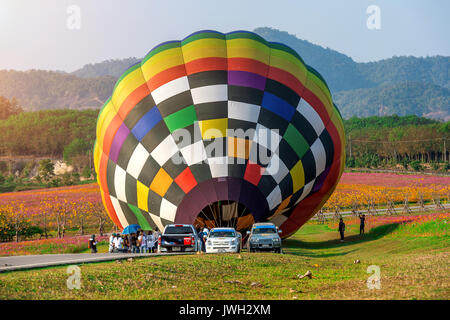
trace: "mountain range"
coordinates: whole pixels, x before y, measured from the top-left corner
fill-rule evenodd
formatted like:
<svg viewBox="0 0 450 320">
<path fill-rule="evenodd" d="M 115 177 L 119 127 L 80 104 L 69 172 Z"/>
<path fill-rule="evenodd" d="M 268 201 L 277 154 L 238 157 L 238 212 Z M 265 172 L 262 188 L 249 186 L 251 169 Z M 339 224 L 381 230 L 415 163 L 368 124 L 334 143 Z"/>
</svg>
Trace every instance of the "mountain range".
<svg viewBox="0 0 450 320">
<path fill-rule="evenodd" d="M 298 52 L 304 61 L 318 71 L 325 78 L 333 96 L 333 100 L 339 108 L 344 118 L 355 116 L 362 117 L 377 115 L 407 115 L 411 114 L 450 121 L 450 80 L 449 75 L 450 57 L 443 56 L 423 57 L 401 56 L 368 63 L 358 63 L 348 56 L 337 51 L 317 45 L 289 33 L 266 27 L 254 29 L 253 31 L 269 41 L 284 43 Z M 99 108 L 111 93 L 116 80 L 127 68 L 140 60 L 134 57 L 117 60 L 108 60 L 98 63 L 87 64 L 82 68 L 70 73 L 55 71 L 32 70 L 28 71 L 0 70 L 0 95 L 10 98 L 16 97 L 25 110 L 58 109 L 76 109 Z"/>
</svg>

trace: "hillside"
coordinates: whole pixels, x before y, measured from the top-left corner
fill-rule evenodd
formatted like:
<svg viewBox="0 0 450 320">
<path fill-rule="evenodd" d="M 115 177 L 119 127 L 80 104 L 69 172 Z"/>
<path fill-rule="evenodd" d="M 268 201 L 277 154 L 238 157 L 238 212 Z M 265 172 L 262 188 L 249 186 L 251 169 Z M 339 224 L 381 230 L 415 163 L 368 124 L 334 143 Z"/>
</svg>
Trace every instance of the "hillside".
<svg viewBox="0 0 450 320">
<path fill-rule="evenodd" d="M 396 57 L 375 62 L 365 63 L 359 63 L 358 68 L 368 81 L 378 84 L 390 84 L 405 81 L 415 81 L 433 83 L 440 86 L 450 88 L 450 80 L 449 76 L 450 64 L 450 57 L 436 56 L 423 58 L 414 57 L 410 56 L 406 57 Z"/>
<path fill-rule="evenodd" d="M 392 84 L 383 84 L 377 87 L 372 88 L 358 89 L 336 92 L 333 97 L 335 102 L 338 106 L 344 118 L 348 118 L 352 116 L 362 117 L 366 117 L 374 115 L 382 116 L 395 114 L 400 115 L 408 115 L 413 114 L 430 118 L 450 120 L 450 89 L 438 86 L 431 83 L 405 81 Z"/>
<path fill-rule="evenodd" d="M 391 84 L 404 81 L 416 81 L 433 83 L 440 86 L 450 87 L 449 71 L 450 67 L 450 57 L 437 56 L 431 57 L 395 57 L 374 62 L 364 63 L 357 63 L 347 56 L 331 49 L 322 47 L 300 39 L 286 32 L 264 27 L 255 29 L 254 31 L 269 41 L 281 42 L 290 46 L 298 52 L 307 64 L 313 67 L 323 75 L 332 91 L 337 92 L 345 90 L 373 87 L 382 84 Z"/>
<path fill-rule="evenodd" d="M 104 102 L 110 95 L 116 80 L 114 77 L 110 76 L 97 77 L 84 79 L 70 74 L 60 72 L 37 70 L 24 71 L 4 70 L 0 70 L 0 95 L 9 98 L 15 97 L 24 110 L 28 111 L 50 109 L 85 109 L 100 108 Z"/>
<path fill-rule="evenodd" d="M 131 58 L 106 60 L 100 63 L 88 64 L 77 70 L 71 73 L 76 76 L 84 78 L 89 78 L 103 76 L 112 76 L 118 79 L 126 69 L 140 60 L 133 57 Z"/>
<path fill-rule="evenodd" d="M 374 84 L 370 82 L 358 68 L 358 64 L 349 57 L 343 54 L 329 48 L 325 48 L 311 43 L 305 40 L 300 39 L 295 36 L 284 31 L 280 31 L 275 29 L 265 27 L 263 28 L 257 28 L 253 31 L 269 41 L 284 43 L 297 51 L 305 63 L 316 69 L 325 79 L 331 91 L 336 92 L 343 90 L 348 90 L 358 88 L 372 87 Z"/>
<path fill-rule="evenodd" d="M 317 45 L 286 32 L 264 27 L 253 30 L 269 41 L 285 43 L 297 51 L 307 64 L 319 71 L 326 80 L 336 103 L 346 118 L 353 116 L 389 115 L 393 114 L 404 115 L 412 114 L 449 121 L 450 117 L 450 82 L 449 77 L 450 57 L 437 56 L 431 57 L 396 57 L 368 63 L 357 63 L 349 57 L 334 50 Z M 140 60 L 133 57 L 119 60 L 108 60 L 98 63 L 91 63 L 71 73 L 34 70 L 24 72 L 0 70 L 0 95 L 10 99 L 16 97 L 20 105 L 26 110 L 99 108 L 110 95 L 116 79 L 131 65 Z"/>
</svg>

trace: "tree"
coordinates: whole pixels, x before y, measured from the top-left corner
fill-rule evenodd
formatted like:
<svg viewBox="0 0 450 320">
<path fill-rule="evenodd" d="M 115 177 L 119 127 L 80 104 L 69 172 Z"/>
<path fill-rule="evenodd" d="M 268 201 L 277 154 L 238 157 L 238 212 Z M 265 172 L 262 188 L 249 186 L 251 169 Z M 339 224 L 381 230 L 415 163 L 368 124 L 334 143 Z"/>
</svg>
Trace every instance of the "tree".
<svg viewBox="0 0 450 320">
<path fill-rule="evenodd" d="M 104 231 L 104 227 L 106 223 L 109 219 L 108 220 L 108 215 L 104 209 L 102 202 L 90 202 L 90 201 L 87 203 L 91 214 L 97 219 L 98 223 L 98 233 L 103 236 Z"/>
<path fill-rule="evenodd" d="M 0 96 L 0 120 L 3 120 L 8 118 L 9 116 L 17 114 L 22 112 L 23 111 L 21 107 L 18 104 L 17 100 L 14 97 L 10 100 L 2 96 Z"/>
<path fill-rule="evenodd" d="M 92 175 L 91 168 L 88 166 L 87 166 L 83 168 L 82 173 L 82 177 L 86 179 L 89 179 Z"/>
<path fill-rule="evenodd" d="M 70 162 L 71 158 L 75 156 L 86 154 L 92 147 L 88 142 L 80 138 L 75 138 L 70 144 L 65 147 L 64 148 L 63 157 L 66 162 Z"/>
<path fill-rule="evenodd" d="M 15 241 L 18 242 L 21 235 L 28 233 L 26 232 L 30 227 L 30 221 L 26 207 L 25 207 L 23 202 L 13 201 L 8 204 L 4 206 L 0 207 L 0 228 L 1 238 L 8 240 L 15 238 Z"/>
<path fill-rule="evenodd" d="M 43 181 L 48 182 L 54 175 L 54 166 L 50 159 L 44 159 L 39 162 L 39 167 L 38 172 L 39 176 Z"/>
</svg>

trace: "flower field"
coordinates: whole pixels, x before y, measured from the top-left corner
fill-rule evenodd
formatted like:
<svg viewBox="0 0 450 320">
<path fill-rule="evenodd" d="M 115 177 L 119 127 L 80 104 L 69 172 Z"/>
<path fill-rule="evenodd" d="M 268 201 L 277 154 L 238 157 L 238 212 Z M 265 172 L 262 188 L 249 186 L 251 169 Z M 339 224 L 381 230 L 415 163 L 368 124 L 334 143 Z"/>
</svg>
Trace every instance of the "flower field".
<svg viewBox="0 0 450 320">
<path fill-rule="evenodd" d="M 89 236 L 70 236 L 63 238 L 54 238 L 46 239 L 15 242 L 6 242 L 0 243 L 0 256 L 23 255 L 48 254 L 69 253 L 79 253 L 88 250 L 88 242 Z M 107 240 L 107 236 L 97 236 L 96 238 L 97 242 L 103 242 Z"/>
<path fill-rule="evenodd" d="M 402 175 L 393 173 L 370 173 L 348 172 L 344 172 L 341 178 L 340 184 L 381 186 L 402 187 L 413 185 L 424 187 L 441 186 L 450 185 L 450 176 L 415 175 L 406 174 Z"/>
<path fill-rule="evenodd" d="M 450 203 L 450 177 L 433 176 L 425 175 L 404 175 L 384 173 L 344 173 L 335 191 L 325 205 L 325 210 L 331 210 L 338 206 L 341 208 L 350 208 L 356 204 L 360 206 L 367 206 L 370 201 L 377 206 L 382 206 L 390 202 L 399 204 L 404 202 L 406 197 L 409 203 L 418 203 L 422 197 L 425 204 L 437 198 L 446 203 Z"/>
<path fill-rule="evenodd" d="M 98 228 L 98 233 L 103 232 L 105 227 L 111 223 L 103 207 L 98 186 L 95 184 L 84 185 L 17 192 L 0 194 L 0 235 L 3 239 L 8 238 L 6 225 L 12 226 L 19 229 L 25 225 L 30 225 L 38 226 L 41 230 L 41 235 L 63 237 L 71 230 L 76 229 L 82 234 L 93 228 Z"/>
<path fill-rule="evenodd" d="M 63 238 L 69 235 L 106 232 L 110 230 L 113 226 L 104 209 L 97 184 L 92 184 L 9 193 L 0 194 L 0 238 L 4 241 L 13 240 L 15 235 L 25 234 L 22 230 L 28 225 L 38 226 L 40 230 L 40 237 L 54 237 Z M 336 189 L 324 207 L 325 211 L 332 211 L 337 207 L 342 208 L 351 208 L 357 205 L 362 209 L 370 203 L 379 207 L 385 206 L 389 202 L 401 205 L 406 198 L 411 203 L 417 203 L 422 199 L 424 203 L 430 203 L 435 198 L 439 198 L 442 203 L 448 203 L 450 195 L 450 177 L 422 175 L 404 175 L 381 173 L 344 173 Z M 388 219 L 402 219 L 397 217 L 384 217 Z"/>
</svg>

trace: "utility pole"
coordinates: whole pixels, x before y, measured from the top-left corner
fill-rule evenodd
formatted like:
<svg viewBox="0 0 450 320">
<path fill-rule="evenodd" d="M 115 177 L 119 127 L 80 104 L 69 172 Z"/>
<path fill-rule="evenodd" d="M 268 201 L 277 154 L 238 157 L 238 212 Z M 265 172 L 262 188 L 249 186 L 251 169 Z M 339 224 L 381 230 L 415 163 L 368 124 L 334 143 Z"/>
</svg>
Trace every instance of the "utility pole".
<svg viewBox="0 0 450 320">
<path fill-rule="evenodd" d="M 89 150 L 89 156 L 88 154 L 89 160 L 89 170 L 92 171 L 91 156 L 91 150 Z"/>
<path fill-rule="evenodd" d="M 352 156 L 352 148 L 351 137 L 349 137 L 349 149 L 350 159 Z"/>
<path fill-rule="evenodd" d="M 444 148 L 443 152 L 444 158 L 444 163 L 447 162 L 446 153 L 446 140 L 444 137 Z"/>
</svg>

